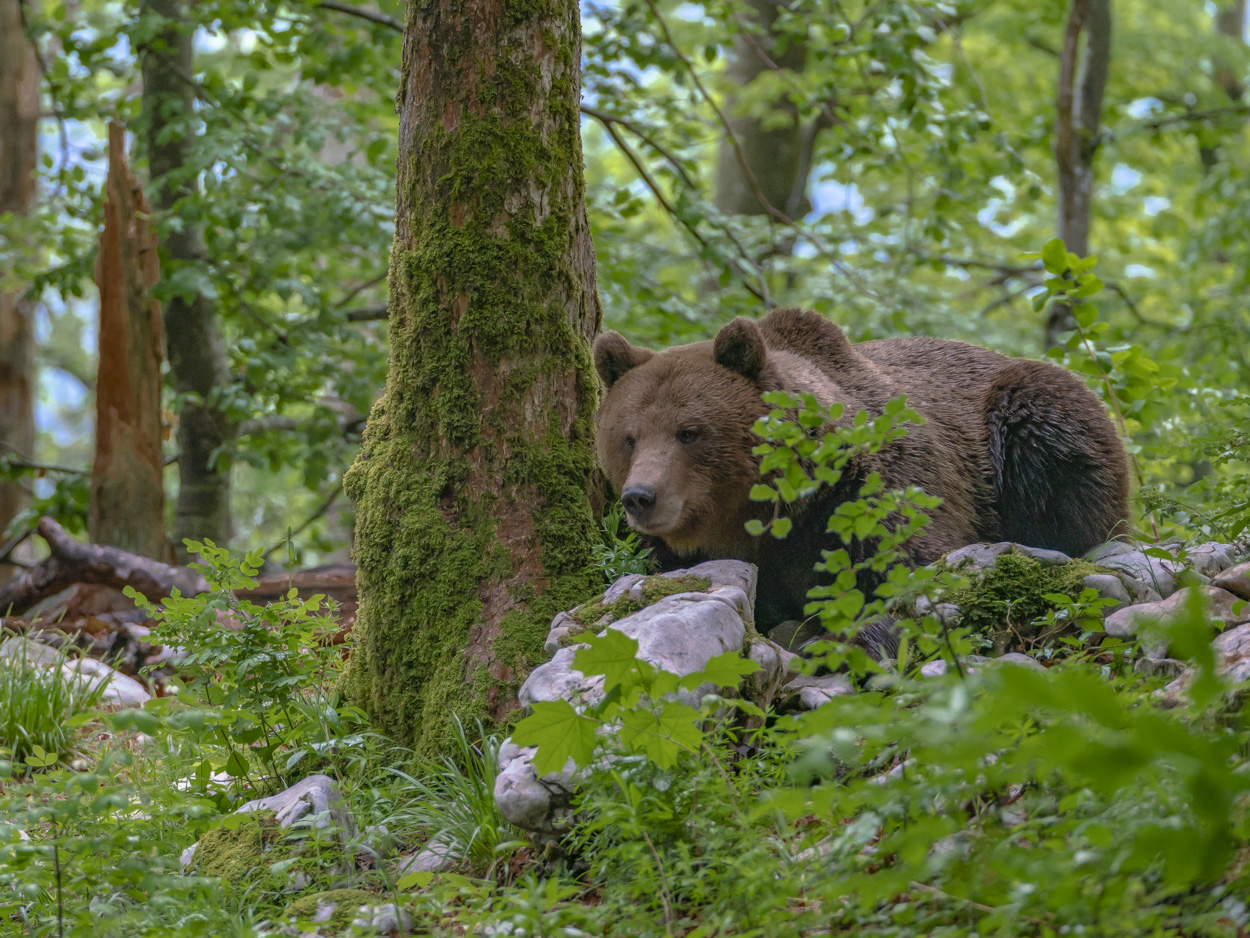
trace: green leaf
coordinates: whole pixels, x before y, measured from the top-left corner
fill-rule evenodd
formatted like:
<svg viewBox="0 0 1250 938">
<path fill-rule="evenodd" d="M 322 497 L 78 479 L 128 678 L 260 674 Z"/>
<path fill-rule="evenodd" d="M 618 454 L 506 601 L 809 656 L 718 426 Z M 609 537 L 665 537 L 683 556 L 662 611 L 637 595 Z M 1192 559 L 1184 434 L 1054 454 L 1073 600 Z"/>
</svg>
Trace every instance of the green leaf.
<svg viewBox="0 0 1250 938">
<path fill-rule="evenodd" d="M 769 486 L 761 484 L 754 484 L 750 490 L 749 494 L 749 498 L 754 501 L 768 501 L 773 502 L 777 501 L 778 497 L 776 490 Z"/>
<path fill-rule="evenodd" d="M 1041 252 L 1041 259 L 1046 270 L 1050 273 L 1057 275 L 1063 274 L 1068 269 L 1066 248 L 1062 239 L 1054 238 L 1044 245 Z"/>
<path fill-rule="evenodd" d="M 423 888 L 433 881 L 434 873 L 427 871 L 418 871 L 409 874 L 401 878 L 396 885 L 399 890 L 406 891 L 416 888 Z"/>
<path fill-rule="evenodd" d="M 573 666 L 587 676 L 603 675 L 606 691 L 619 684 L 635 684 L 639 674 L 637 656 L 638 642 L 617 629 L 607 628 L 602 636 L 589 636 L 583 639 L 589 647 L 579 649 L 574 656 Z M 633 676 L 634 680 L 627 683 L 626 678 Z"/>
<path fill-rule="evenodd" d="M 771 532 L 774 537 L 778 539 L 784 538 L 790 533 L 793 524 L 792 519 L 785 517 L 779 517 L 772 522 L 771 527 Z"/>
<path fill-rule="evenodd" d="M 730 651 L 712 658 L 702 670 L 682 677 L 679 686 L 688 689 L 694 689 L 705 683 L 712 683 L 719 687 L 738 687 L 743 677 L 760 670 L 760 666 L 755 662 L 743 657 L 736 651 Z"/>
<path fill-rule="evenodd" d="M 514 729 L 512 737 L 517 745 L 538 747 L 533 762 L 535 770 L 540 776 L 563 769 L 570 757 L 579 767 L 588 764 L 593 756 L 597 741 L 597 721 L 580 714 L 567 700 L 534 703 L 532 714 L 519 722 Z"/>
<path fill-rule="evenodd" d="M 762 535 L 764 530 L 764 526 L 763 522 L 757 519 L 750 519 L 745 524 L 745 530 L 750 534 L 756 536 Z"/>
</svg>

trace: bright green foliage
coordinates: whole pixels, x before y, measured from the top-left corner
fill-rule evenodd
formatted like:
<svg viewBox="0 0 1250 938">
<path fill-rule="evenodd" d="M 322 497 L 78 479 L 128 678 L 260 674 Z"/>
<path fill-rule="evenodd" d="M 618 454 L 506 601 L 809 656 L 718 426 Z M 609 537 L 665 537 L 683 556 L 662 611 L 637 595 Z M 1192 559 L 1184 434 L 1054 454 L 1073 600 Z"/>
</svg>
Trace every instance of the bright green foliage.
<svg viewBox="0 0 1250 938">
<path fill-rule="evenodd" d="M 499 771 L 498 754 L 500 738 L 485 733 L 480 723 L 475 725 L 476 735 L 472 739 L 458 718 L 454 724 L 452 750 L 436 758 L 417 756 L 403 769 L 394 769 L 394 774 L 405 783 L 396 793 L 402 806 L 394 816 L 392 826 L 422 839 L 426 845 L 456 858 L 463 867 L 492 878 L 500 864 L 505 864 L 513 853 L 525 844 L 523 833 L 504 820 L 494 799 L 494 784 Z"/>
<path fill-rule="evenodd" d="M 252 775 L 259 765 L 274 783 L 298 780 L 297 767 L 307 756 L 333 757 L 338 749 L 361 741 L 349 731 L 365 722 L 361 710 L 341 704 L 335 687 L 343 659 L 329 639 L 340 628 L 322 596 L 300 599 L 293 587 L 285 599 L 262 606 L 236 597 L 234 590 L 253 588 L 260 559 L 255 552 L 238 559 L 211 543 L 188 542 L 188 550 L 204 562 L 191 565 L 208 579 L 211 591 L 190 597 L 171 596 L 158 608 L 127 587 L 126 592 L 155 618 L 154 636 L 169 646 L 189 649 L 178 669 L 187 682 L 177 698 L 160 698 L 147 709 L 177 715 L 185 727 L 217 740 L 228 753 L 224 767 L 231 776 L 253 785 Z M 204 760 L 197 773 L 202 779 L 211 774 L 210 761 Z"/>
<path fill-rule="evenodd" d="M 579 708 L 564 700 L 534 703 L 532 714 L 516 724 L 512 737 L 518 745 L 539 747 L 533 763 L 538 774 L 561 771 L 570 758 L 578 766 L 586 766 L 606 738 L 626 752 L 642 754 L 662 769 L 673 766 L 681 753 L 698 753 L 704 740 L 700 724 L 714 714 L 719 698 L 698 710 L 673 695 L 680 690 L 693 691 L 705 684 L 735 688 L 744 676 L 760 669 L 758 665 L 731 651 L 710 660 L 703 671 L 683 676 L 660 670 L 636 657 L 637 641 L 610 627 L 601 635 L 582 638 L 588 647 L 577 650 L 572 665 L 586 675 L 603 675 L 603 698 L 591 706 Z M 759 709 L 742 700 L 733 704 L 750 714 L 761 715 Z"/>
<path fill-rule="evenodd" d="M 74 747 L 75 728 L 81 725 L 83 718 L 97 707 L 105 687 L 103 682 L 93 682 L 85 676 L 72 677 L 65 674 L 61 666 L 66 660 L 62 654 L 52 667 L 37 667 L 24 656 L 0 660 L 0 749 L 6 750 L 21 764 L 29 754 L 42 751 L 55 754 L 71 752 Z M 7 636 L 0 630 L 0 642 Z"/>
<path fill-rule="evenodd" d="M 644 548 L 637 533 L 627 529 L 623 536 L 620 529 L 626 519 L 624 509 L 620 502 L 614 502 L 604 513 L 600 521 L 603 540 L 593 548 L 593 566 L 602 572 L 604 578 L 609 584 L 628 574 L 646 574 L 653 571 L 655 564 L 651 558 L 652 548 Z"/>
<path fill-rule="evenodd" d="M 20 934 L 82 938 L 114 936 L 211 936 L 223 933 L 224 919 L 212 880 L 181 874 L 177 857 L 215 813 L 211 804 L 194 794 L 178 790 L 172 777 L 153 776 L 151 764 L 121 748 L 104 755 L 86 772 L 60 768 L 33 776 L 19 785 L 7 781 L 0 797 L 0 921 L 6 928 L 23 922 Z M 13 826 L 31 836 L 26 842 L 12 838 Z M 3 772 L 6 777 L 13 767 L 5 762 Z"/>
</svg>

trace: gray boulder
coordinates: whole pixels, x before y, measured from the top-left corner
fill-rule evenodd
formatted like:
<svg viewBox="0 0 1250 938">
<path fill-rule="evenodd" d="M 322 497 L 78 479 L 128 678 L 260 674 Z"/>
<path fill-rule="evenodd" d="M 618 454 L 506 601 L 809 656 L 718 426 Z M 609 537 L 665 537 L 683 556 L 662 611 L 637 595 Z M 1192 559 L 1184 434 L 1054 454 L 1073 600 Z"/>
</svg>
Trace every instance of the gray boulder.
<svg viewBox="0 0 1250 938">
<path fill-rule="evenodd" d="M 709 582 L 706 590 L 671 594 L 606 626 L 633 638 L 638 644 L 637 657 L 660 669 L 683 676 L 701 671 L 714 656 L 744 648 L 753 614 L 756 574 L 754 566 L 736 561 L 715 561 L 661 575 L 673 579 L 692 577 Z M 517 746 L 507 739 L 499 752 L 500 771 L 495 783 L 495 799 L 506 819 L 524 829 L 541 834 L 554 834 L 566 827 L 568 808 L 577 785 L 577 773 L 571 759 L 561 772 L 538 776 L 532 766 L 534 748 Z M 561 613 L 553 622 L 546 646 L 555 650 L 552 659 L 533 670 L 518 692 L 519 701 L 527 708 L 538 702 L 566 700 L 581 708 L 603 698 L 603 678 L 584 676 L 572 666 L 579 645 L 561 646 L 579 631 L 573 618 Z M 641 604 L 646 577 L 631 575 L 617 580 L 604 595 L 604 606 L 626 599 Z M 774 646 L 756 652 L 778 676 L 783 666 L 782 650 Z M 677 692 L 696 707 L 704 694 L 717 690 L 709 684 L 692 691 Z"/>
<path fill-rule="evenodd" d="M 1126 587 L 1119 578 L 1111 574 L 1090 574 L 1083 579 L 1083 586 L 1096 590 L 1103 599 L 1115 600 L 1115 605 L 1104 607 L 1104 615 L 1109 615 L 1124 607 L 1132 604 L 1133 600 Z"/>
<path fill-rule="evenodd" d="M 312 775 L 283 791 L 271 796 L 247 802 L 237 808 L 235 813 L 258 812 L 273 812 L 281 829 L 286 829 L 307 817 L 315 828 L 332 830 L 346 847 L 356 835 L 355 824 L 333 780 L 324 775 Z M 191 866 L 199 842 L 185 849 L 179 858 L 184 871 Z"/>
<path fill-rule="evenodd" d="M 1121 542 L 1110 542 L 1092 550 L 1085 557 L 1091 561 L 1119 573 L 1123 573 L 1157 592 L 1161 598 L 1167 598 L 1177 590 L 1176 576 L 1186 568 L 1180 561 L 1147 556 L 1143 551 Z"/>
<path fill-rule="evenodd" d="M 967 573 L 983 572 L 993 567 L 1001 555 L 1008 553 L 1018 553 L 1031 558 L 1046 566 L 1051 566 L 1069 562 L 1072 558 L 1062 552 L 1037 548 L 1010 542 L 998 542 L 986 544 L 972 544 L 947 554 L 943 561 L 949 568 Z"/>
<path fill-rule="evenodd" d="M 1212 582 L 1212 586 L 1228 591 L 1243 600 L 1250 601 L 1250 562 L 1245 562 L 1232 567 L 1219 574 Z"/>
<path fill-rule="evenodd" d="M 1206 612 L 1208 619 L 1218 619 L 1229 625 L 1250 619 L 1250 610 L 1244 611 L 1237 617 L 1232 610 L 1238 598 L 1225 590 L 1205 585 L 1196 587 L 1188 587 L 1172 593 L 1168 598 L 1155 602 L 1135 605 L 1123 608 L 1106 618 L 1104 625 L 1106 633 L 1115 637 L 1130 639 L 1137 637 L 1143 625 L 1153 621 L 1167 626 L 1177 621 L 1186 614 L 1185 607 L 1194 590 L 1200 590 L 1206 602 Z"/>
</svg>

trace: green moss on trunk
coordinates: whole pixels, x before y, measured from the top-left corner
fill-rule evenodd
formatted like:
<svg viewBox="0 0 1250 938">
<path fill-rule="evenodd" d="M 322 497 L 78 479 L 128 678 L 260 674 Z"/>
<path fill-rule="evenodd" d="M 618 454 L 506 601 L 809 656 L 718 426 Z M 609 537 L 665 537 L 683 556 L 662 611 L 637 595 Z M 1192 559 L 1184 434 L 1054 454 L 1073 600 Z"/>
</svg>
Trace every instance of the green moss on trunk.
<svg viewBox="0 0 1250 938">
<path fill-rule="evenodd" d="M 386 391 L 371 413 L 361 454 L 346 478 L 347 492 L 357 502 L 356 554 L 361 602 L 348 689 L 382 727 L 406 744 L 434 752 L 447 738 L 450 716 L 504 721 L 514 705 L 514 689 L 538 657 L 551 616 L 594 593 L 594 577 L 586 572 L 596 534 L 588 497 L 594 465 L 593 412 L 598 394 L 588 345 L 599 325 L 593 254 L 584 207 L 579 119 L 580 34 L 577 4 L 571 0 L 501 4 L 431 0 L 409 5 L 404 48 L 396 234 L 390 272 L 390 369 Z"/>
</svg>

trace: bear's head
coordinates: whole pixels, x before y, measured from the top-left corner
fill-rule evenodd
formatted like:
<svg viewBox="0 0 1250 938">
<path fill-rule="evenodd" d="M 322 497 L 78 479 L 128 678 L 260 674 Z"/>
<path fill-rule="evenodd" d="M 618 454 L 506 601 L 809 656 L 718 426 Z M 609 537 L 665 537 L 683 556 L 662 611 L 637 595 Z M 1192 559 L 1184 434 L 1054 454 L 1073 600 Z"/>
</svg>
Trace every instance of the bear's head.
<svg viewBox="0 0 1250 938">
<path fill-rule="evenodd" d="M 598 337 L 593 350 L 596 369 L 607 392 L 598 416 L 598 455 L 604 471 L 620 495 L 632 529 L 661 538 L 674 550 L 727 550 L 744 538 L 743 523 L 760 509 L 747 496 L 760 477 L 753 447 L 759 443 L 751 427 L 767 410 L 760 393 L 777 387 L 763 335 L 754 321 L 738 318 L 721 329 L 715 339 L 658 353 L 631 345 L 620 335 L 612 331 Z"/>
</svg>

